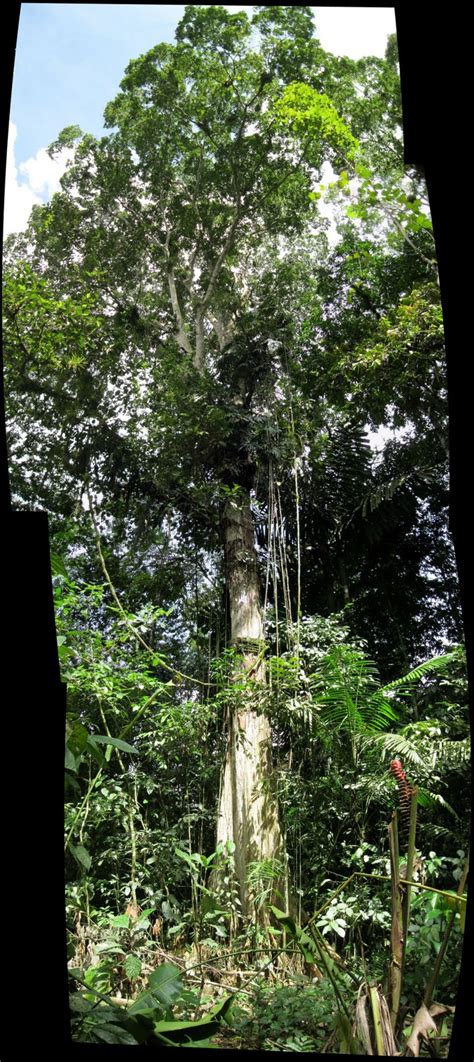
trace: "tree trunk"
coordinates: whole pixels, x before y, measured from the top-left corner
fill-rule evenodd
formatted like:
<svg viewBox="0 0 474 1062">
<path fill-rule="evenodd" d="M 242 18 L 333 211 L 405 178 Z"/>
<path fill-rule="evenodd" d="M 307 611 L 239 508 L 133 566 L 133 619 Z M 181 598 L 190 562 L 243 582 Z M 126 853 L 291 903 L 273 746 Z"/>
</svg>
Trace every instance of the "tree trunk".
<svg viewBox="0 0 474 1062">
<path fill-rule="evenodd" d="M 246 881 L 249 862 L 284 858 L 284 844 L 279 822 L 277 799 L 272 768 L 271 728 L 267 717 L 258 710 L 258 693 L 265 681 L 263 622 L 252 515 L 248 496 L 240 493 L 226 502 L 223 520 L 226 580 L 230 607 L 231 643 L 239 654 L 235 672 L 236 697 L 231 697 L 228 714 L 227 751 L 219 801 L 217 832 L 217 843 L 232 840 L 235 845 L 235 870 L 238 881 L 242 916 L 252 914 L 252 897 Z M 280 881 L 274 885 L 281 891 L 283 885 Z"/>
</svg>

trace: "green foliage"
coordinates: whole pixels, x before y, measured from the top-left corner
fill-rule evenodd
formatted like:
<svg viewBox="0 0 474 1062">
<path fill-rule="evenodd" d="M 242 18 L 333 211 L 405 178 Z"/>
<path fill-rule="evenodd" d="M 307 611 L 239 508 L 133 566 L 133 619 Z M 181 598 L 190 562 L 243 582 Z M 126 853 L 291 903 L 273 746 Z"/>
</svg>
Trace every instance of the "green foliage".
<svg viewBox="0 0 474 1062">
<path fill-rule="evenodd" d="M 385 59 L 335 57 L 321 49 L 308 6 L 262 6 L 232 13 L 219 5 L 187 5 L 173 44 L 159 44 L 130 63 L 105 115 L 107 134 L 99 140 L 71 124 L 54 140 L 49 153 L 71 150 L 59 193 L 32 211 L 28 231 L 6 241 L 4 280 L 4 338 L 12 489 L 16 507 L 48 511 L 60 670 L 67 687 L 65 851 L 69 959 L 79 967 L 72 1003 L 74 1038 L 90 1042 L 206 1047 L 228 1014 L 231 996 L 205 1012 L 172 963 L 155 966 L 162 949 L 200 962 L 254 963 L 259 986 L 249 985 L 233 1027 L 245 1046 L 276 1050 L 355 1050 L 350 1018 L 363 960 L 381 983 L 389 955 L 390 882 L 357 876 L 335 893 L 351 873 L 387 874 L 387 826 L 397 799 L 387 760 L 399 754 L 419 795 L 418 838 L 428 878 L 443 886 L 443 897 L 413 890 L 404 1007 L 419 995 L 451 912 L 465 909 L 452 890 L 467 843 L 469 744 L 465 666 L 458 644 L 462 633 L 455 561 L 447 529 L 447 412 L 442 319 L 427 198 L 422 175 L 403 166 L 396 39 L 389 40 Z M 235 872 L 240 854 L 231 842 L 215 849 L 215 811 L 229 719 L 245 695 L 272 722 L 272 751 L 287 849 L 292 916 L 273 908 L 279 931 L 267 912 L 287 868 L 283 859 L 254 860 L 246 867 L 253 917 L 243 924 Z M 257 535 L 249 560 L 259 572 L 266 609 L 266 643 L 256 640 L 267 684 L 236 678 L 241 646 L 230 645 L 228 594 L 233 581 L 223 517 L 231 500 L 250 506 Z M 462 927 L 457 915 L 441 985 L 449 994 Z M 392 434 L 374 453 L 367 433 L 380 427 Z M 325 205 L 330 204 L 338 241 L 328 239 Z M 325 162 L 337 172 L 326 190 L 319 184 Z M 276 942 L 291 954 L 279 969 Z M 120 1008 L 107 995 L 119 991 L 129 1002 Z M 319 984 L 298 972 L 318 967 Z"/>
<path fill-rule="evenodd" d="M 287 127 L 297 137 L 301 138 L 309 144 L 316 145 L 321 139 L 349 158 L 353 157 L 358 145 L 355 139 L 328 96 L 324 93 L 317 92 L 307 84 L 295 82 L 286 86 L 280 99 L 276 100 L 270 115 L 275 114 L 278 122 Z"/>
<path fill-rule="evenodd" d="M 89 290 L 77 296 L 56 296 L 47 279 L 38 275 L 27 262 L 20 261 L 4 278 L 3 297 L 3 308 L 9 370 L 13 376 L 9 377 L 11 390 L 20 384 L 34 392 L 35 385 L 40 394 L 51 370 L 55 373 L 58 389 L 70 379 L 70 375 L 85 369 L 88 357 L 97 352 L 101 337 L 102 322 L 98 312 L 97 301 Z M 67 397 L 67 390 L 60 396 L 63 403 Z"/>
<path fill-rule="evenodd" d="M 215 942 L 229 938 L 231 924 L 240 906 L 235 871 L 234 857 L 235 845 L 231 840 L 220 844 L 208 857 L 198 852 L 188 853 L 176 848 L 174 853 L 187 864 L 192 884 L 192 906 L 169 931 L 169 937 L 191 930 L 196 944 L 204 944 L 212 950 L 216 950 Z"/>
<path fill-rule="evenodd" d="M 429 979 L 449 920 L 453 910 L 457 913 L 452 930 L 448 948 L 441 968 L 439 981 L 436 989 L 437 995 L 448 1003 L 455 1000 L 459 969 L 458 960 L 462 939 L 464 912 L 463 901 L 448 889 L 441 894 L 422 891 L 415 893 L 412 900 L 410 935 L 407 943 L 406 970 L 404 981 L 405 1001 L 412 998 L 423 991 L 424 985 Z M 431 850 L 420 862 L 424 878 L 439 889 L 451 882 L 454 875 L 460 877 L 466 858 L 464 850 L 459 850 L 455 858 L 441 857 Z"/>
<path fill-rule="evenodd" d="M 233 1027 L 238 1031 L 243 1039 L 243 1046 L 253 1047 L 266 1050 L 305 1050 L 322 1051 L 332 1028 L 334 1016 L 334 997 L 327 983 L 323 982 L 313 986 L 307 978 L 302 977 L 299 981 L 286 987 L 261 986 L 253 995 L 251 1014 L 246 1013 L 239 1016 L 237 1012 L 232 1020 Z"/>
<path fill-rule="evenodd" d="M 176 1046 L 185 1046 L 196 1041 L 210 1040 L 218 1030 L 220 1021 L 225 1018 L 232 1002 L 232 996 L 225 997 L 202 1018 L 193 1020 L 182 1020 L 177 1016 L 173 1016 L 173 1010 L 186 995 L 179 969 L 165 962 L 150 975 L 145 991 L 141 993 L 130 1007 L 125 1008 L 112 1004 L 103 993 L 103 980 L 96 971 L 93 978 L 82 980 L 77 970 L 70 970 L 70 976 L 80 984 L 87 984 L 93 991 L 72 993 L 71 998 L 73 1040 L 92 1043 L 96 1042 Z M 128 957 L 128 964 L 136 974 L 137 964 L 131 962 L 132 957 Z"/>
<path fill-rule="evenodd" d="M 275 882 L 280 881 L 284 872 L 284 866 L 281 860 L 273 858 L 248 863 L 247 868 L 247 882 L 250 887 L 257 908 L 261 907 L 268 902 L 272 894 Z"/>
<path fill-rule="evenodd" d="M 70 125 L 63 129 L 56 140 L 50 145 L 47 151 L 48 155 L 52 158 L 60 151 L 65 148 L 71 148 L 75 145 L 77 141 L 81 139 L 83 135 L 82 131 L 78 125 Z"/>
<path fill-rule="evenodd" d="M 342 645 L 332 650 L 324 660 L 319 674 L 310 678 L 316 707 L 320 709 L 322 718 L 338 729 L 343 729 L 352 733 L 362 733 L 375 732 L 386 728 L 396 720 L 396 712 L 379 687 L 376 665 L 367 659 L 361 651 Z"/>
</svg>

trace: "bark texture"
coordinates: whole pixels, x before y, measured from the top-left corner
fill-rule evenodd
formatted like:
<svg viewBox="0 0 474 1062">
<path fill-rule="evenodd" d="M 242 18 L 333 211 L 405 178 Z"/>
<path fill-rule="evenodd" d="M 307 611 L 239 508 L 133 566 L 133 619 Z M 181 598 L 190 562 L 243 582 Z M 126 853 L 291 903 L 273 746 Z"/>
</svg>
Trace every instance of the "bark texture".
<svg viewBox="0 0 474 1062">
<path fill-rule="evenodd" d="M 248 497 L 240 495 L 227 502 L 224 515 L 224 540 L 226 575 L 229 598 L 232 643 L 240 655 L 235 675 L 236 695 L 229 707 L 227 752 L 220 796 L 217 830 L 217 842 L 233 841 L 235 845 L 235 868 L 239 886 L 242 916 L 250 914 L 252 898 L 245 881 L 249 862 L 284 858 L 284 844 L 279 822 L 277 797 L 273 781 L 270 725 L 266 716 L 254 708 L 258 687 L 266 680 L 263 658 L 263 621 L 256 558 L 253 521 Z M 276 885 L 282 890 L 282 881 Z M 241 690 L 244 679 L 246 688 Z"/>
</svg>

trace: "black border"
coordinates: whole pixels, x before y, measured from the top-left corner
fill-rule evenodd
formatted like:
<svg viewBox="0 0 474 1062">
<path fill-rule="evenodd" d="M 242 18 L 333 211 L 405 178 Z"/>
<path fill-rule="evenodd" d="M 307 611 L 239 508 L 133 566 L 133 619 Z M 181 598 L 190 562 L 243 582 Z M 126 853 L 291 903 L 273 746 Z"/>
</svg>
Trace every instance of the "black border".
<svg viewBox="0 0 474 1062">
<path fill-rule="evenodd" d="M 0 436 L 0 501 L 6 534 L 3 540 L 4 625 L 6 644 L 4 672 L 4 818 L 3 841 L 4 923 L 11 938 L 2 953 L 5 982 L 2 1058 L 23 1058 L 31 1047 L 48 1050 L 62 1047 L 62 1057 L 71 1057 L 95 1046 L 70 1044 L 65 959 L 62 815 L 65 688 L 60 684 L 52 605 L 47 519 L 44 513 L 12 512 L 9 493 L 2 397 Z M 470 214 L 471 177 L 467 154 L 470 147 L 470 117 L 467 110 L 470 35 L 460 10 L 408 3 L 395 5 L 402 89 L 406 162 L 423 167 L 428 187 L 437 249 L 446 339 L 450 428 L 450 527 L 455 545 L 465 629 L 471 706 L 473 675 L 472 605 L 473 595 L 471 550 L 472 526 L 469 473 L 472 465 L 472 390 L 469 372 L 470 350 L 469 295 L 466 268 L 473 250 L 465 227 Z M 474 916 L 472 899 L 468 903 L 457 1005 L 449 1056 L 452 1061 L 473 1058 L 473 1036 L 468 1039 L 470 955 Z M 10 4 L 2 13 L 3 42 L 2 85 L 2 151 L 4 175 L 14 58 L 21 4 Z M 100 1058 L 110 1050 L 100 1045 Z"/>
<path fill-rule="evenodd" d="M 466 131 L 469 121 L 467 108 L 469 64 L 465 28 L 460 10 L 430 9 L 421 5 L 395 4 L 403 109 L 405 163 L 418 165 L 424 170 L 428 189 L 437 253 L 445 331 L 448 389 L 450 468 L 449 526 L 453 539 L 458 570 L 466 645 L 472 732 L 473 680 L 474 669 L 473 644 L 472 516 L 469 494 L 469 476 L 473 458 L 470 362 L 468 311 L 470 307 L 466 271 L 469 236 L 465 226 L 470 211 L 463 204 L 463 155 L 466 149 Z M 474 916 L 472 896 L 468 901 L 456 1010 L 449 1054 L 450 1061 L 473 1058 L 474 1037 L 467 1034 L 469 1010 L 472 1006 L 471 947 Z M 473 805 L 472 771 L 471 767 L 471 809 Z"/>
</svg>

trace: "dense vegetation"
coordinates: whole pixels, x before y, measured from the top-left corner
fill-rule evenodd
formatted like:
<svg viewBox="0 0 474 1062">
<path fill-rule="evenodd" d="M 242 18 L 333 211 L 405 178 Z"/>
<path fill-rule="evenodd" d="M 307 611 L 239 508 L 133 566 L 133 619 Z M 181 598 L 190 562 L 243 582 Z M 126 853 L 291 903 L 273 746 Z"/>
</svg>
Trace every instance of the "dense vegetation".
<svg viewBox="0 0 474 1062">
<path fill-rule="evenodd" d="M 27 231 L 7 240 L 4 253 L 4 331 L 11 482 L 16 508 L 48 511 L 59 655 L 67 691 L 65 851 L 72 1036 L 82 1041 L 301 1050 L 446 1055 L 456 991 L 467 872 L 469 747 L 466 679 L 456 569 L 447 524 L 447 413 L 442 321 L 433 238 L 422 173 L 403 169 L 396 41 L 389 38 L 385 59 L 338 59 L 320 48 L 308 7 L 258 7 L 230 15 L 224 8 L 189 6 L 172 45 L 161 44 L 129 64 L 117 95 L 104 111 L 109 134 L 98 140 L 71 125 L 49 149 L 74 146 L 74 156 L 51 203 L 33 209 Z M 370 440 L 380 427 L 388 430 L 378 448 Z"/>
</svg>

